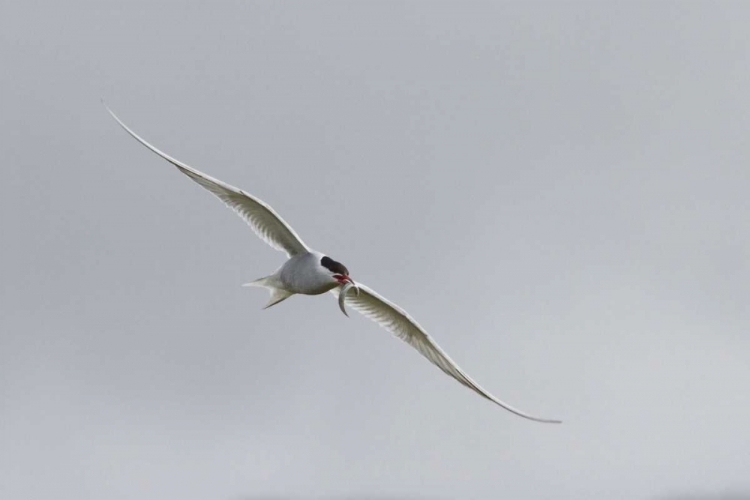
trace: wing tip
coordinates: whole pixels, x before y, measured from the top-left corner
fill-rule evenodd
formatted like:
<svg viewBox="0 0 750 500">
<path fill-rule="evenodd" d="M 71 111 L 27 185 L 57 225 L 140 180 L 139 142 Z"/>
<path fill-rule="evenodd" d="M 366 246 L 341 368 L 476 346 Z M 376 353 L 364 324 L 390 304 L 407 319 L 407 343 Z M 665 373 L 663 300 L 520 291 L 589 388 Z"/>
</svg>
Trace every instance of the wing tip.
<svg viewBox="0 0 750 500">
<path fill-rule="evenodd" d="M 116 118 L 115 114 L 114 113 L 110 107 L 107 104 L 104 98 L 105 97 L 100 97 L 100 101 L 103 106 L 112 116 Z"/>
<path fill-rule="evenodd" d="M 106 110 L 123 129 L 140 142 L 146 144 L 145 141 L 138 136 L 116 115 L 112 109 L 108 106 L 103 97 L 99 99 Z M 154 149 L 149 145 L 147 146 L 151 149 Z"/>
<path fill-rule="evenodd" d="M 562 424 L 563 422 L 562 420 L 550 419 L 534 419 L 537 421 L 541 423 L 558 424 Z"/>
<path fill-rule="evenodd" d="M 562 424 L 564 421 L 557 419 L 549 419 L 536 417 L 516 411 L 512 411 L 510 412 L 526 419 L 541 423 L 556 424 Z M 507 406 L 502 408 L 508 410 Z"/>
</svg>

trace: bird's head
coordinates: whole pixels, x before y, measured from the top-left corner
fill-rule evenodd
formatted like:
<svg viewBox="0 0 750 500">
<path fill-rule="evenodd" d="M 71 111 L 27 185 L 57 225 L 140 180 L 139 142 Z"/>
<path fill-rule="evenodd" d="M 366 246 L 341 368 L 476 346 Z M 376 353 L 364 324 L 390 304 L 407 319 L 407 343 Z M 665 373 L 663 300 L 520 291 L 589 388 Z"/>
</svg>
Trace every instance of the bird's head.
<svg viewBox="0 0 750 500">
<path fill-rule="evenodd" d="M 349 276 L 348 269 L 342 264 L 334 260 L 327 256 L 322 256 L 320 263 L 321 267 L 328 273 L 332 280 L 342 287 L 339 294 L 339 306 L 342 312 L 348 317 L 345 307 L 345 299 L 350 288 L 353 288 L 358 296 L 360 295 L 360 288 Z"/>
<path fill-rule="evenodd" d="M 339 284 L 344 285 L 348 283 L 354 284 L 353 280 L 349 276 L 349 270 L 342 264 L 334 260 L 327 256 L 323 256 L 321 259 L 320 264 L 329 274 L 332 280 Z"/>
</svg>

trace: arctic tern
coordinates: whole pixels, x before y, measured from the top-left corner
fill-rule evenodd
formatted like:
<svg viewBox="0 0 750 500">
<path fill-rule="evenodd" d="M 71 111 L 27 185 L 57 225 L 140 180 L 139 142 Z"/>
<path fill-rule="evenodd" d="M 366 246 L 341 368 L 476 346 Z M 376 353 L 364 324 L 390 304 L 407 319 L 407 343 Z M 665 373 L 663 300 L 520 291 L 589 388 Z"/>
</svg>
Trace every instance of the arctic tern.
<svg viewBox="0 0 750 500">
<path fill-rule="evenodd" d="M 547 423 L 558 423 L 562 421 L 534 417 L 499 400 L 477 384 L 445 353 L 425 330 L 404 310 L 363 284 L 354 282 L 345 266 L 330 257 L 307 246 L 292 228 L 268 204 L 248 193 L 203 173 L 168 155 L 146 141 L 127 126 L 104 104 L 107 110 L 123 129 L 144 146 L 178 168 L 181 172 L 212 193 L 243 218 L 256 234 L 270 246 L 286 253 L 288 260 L 272 274 L 244 285 L 264 287 L 270 291 L 270 299 L 264 309 L 279 303 L 296 294 L 317 295 L 330 292 L 338 297 L 341 310 L 346 314 L 345 304 L 378 324 L 414 348 L 432 363 L 463 385 L 503 408 L 526 419 Z"/>
</svg>

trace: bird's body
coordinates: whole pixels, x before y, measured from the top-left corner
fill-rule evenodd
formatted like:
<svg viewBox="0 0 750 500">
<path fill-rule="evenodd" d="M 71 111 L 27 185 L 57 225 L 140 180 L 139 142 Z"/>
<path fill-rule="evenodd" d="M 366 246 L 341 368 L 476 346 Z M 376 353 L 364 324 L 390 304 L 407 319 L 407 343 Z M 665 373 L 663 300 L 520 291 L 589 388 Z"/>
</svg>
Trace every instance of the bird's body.
<svg viewBox="0 0 750 500">
<path fill-rule="evenodd" d="M 116 121 L 133 137 L 149 149 L 171 163 L 186 175 L 211 192 L 241 216 L 261 238 L 274 248 L 285 252 L 289 258 L 274 273 L 246 285 L 268 288 L 271 296 L 265 308 L 272 306 L 296 294 L 319 295 L 329 291 L 338 296 L 341 309 L 346 314 L 344 304 L 348 305 L 381 326 L 413 347 L 431 362 L 447 374 L 485 398 L 515 414 L 531 420 L 550 423 L 559 423 L 559 421 L 534 417 L 514 408 L 499 400 L 483 389 L 458 367 L 427 333 L 407 312 L 364 285 L 353 281 L 346 267 L 328 256 L 307 246 L 290 226 L 268 205 L 254 196 L 199 171 L 162 152 L 137 135 L 107 108 Z M 348 293 L 351 288 L 357 293 Z"/>
<path fill-rule="evenodd" d="M 271 290 L 271 298 L 265 309 L 295 294 L 312 295 L 319 295 L 338 287 L 339 283 L 331 280 L 330 275 L 319 263 L 324 259 L 326 255 L 313 250 L 291 256 L 279 269 L 271 275 L 246 284 L 246 286 L 261 286 Z"/>
<path fill-rule="evenodd" d="M 339 283 L 331 281 L 330 276 L 320 264 L 325 255 L 320 252 L 312 250 L 306 253 L 294 256 L 287 260 L 274 275 L 278 275 L 279 280 L 282 285 L 287 291 L 298 294 L 311 295 L 319 295 L 329 291 L 339 285 Z"/>
</svg>

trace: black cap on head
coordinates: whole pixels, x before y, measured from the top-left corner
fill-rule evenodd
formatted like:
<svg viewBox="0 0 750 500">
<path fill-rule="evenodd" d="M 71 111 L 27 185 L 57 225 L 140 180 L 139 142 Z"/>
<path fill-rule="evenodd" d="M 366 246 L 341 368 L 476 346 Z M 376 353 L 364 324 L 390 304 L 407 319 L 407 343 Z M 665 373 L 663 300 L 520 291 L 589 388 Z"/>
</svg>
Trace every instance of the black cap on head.
<svg viewBox="0 0 750 500">
<path fill-rule="evenodd" d="M 342 264 L 334 260 L 327 256 L 324 256 L 321 260 L 321 265 L 329 270 L 334 273 L 343 275 L 348 276 L 349 274 L 348 269 Z"/>
</svg>

